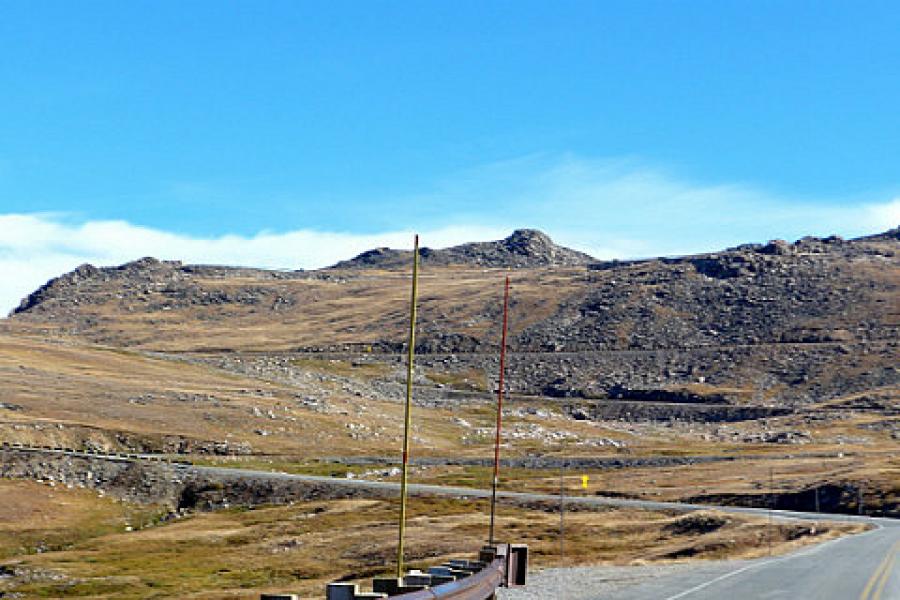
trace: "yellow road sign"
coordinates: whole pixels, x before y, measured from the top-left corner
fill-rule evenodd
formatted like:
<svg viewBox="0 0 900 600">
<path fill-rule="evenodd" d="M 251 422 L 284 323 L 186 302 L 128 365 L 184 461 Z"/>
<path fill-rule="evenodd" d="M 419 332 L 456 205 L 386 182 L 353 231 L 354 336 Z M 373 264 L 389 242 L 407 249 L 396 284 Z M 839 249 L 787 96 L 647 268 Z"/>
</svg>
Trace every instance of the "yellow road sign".
<svg viewBox="0 0 900 600">
<path fill-rule="evenodd" d="M 582 475 L 582 488 L 587 489 L 588 487 L 589 476 L 587 475 Z"/>
</svg>

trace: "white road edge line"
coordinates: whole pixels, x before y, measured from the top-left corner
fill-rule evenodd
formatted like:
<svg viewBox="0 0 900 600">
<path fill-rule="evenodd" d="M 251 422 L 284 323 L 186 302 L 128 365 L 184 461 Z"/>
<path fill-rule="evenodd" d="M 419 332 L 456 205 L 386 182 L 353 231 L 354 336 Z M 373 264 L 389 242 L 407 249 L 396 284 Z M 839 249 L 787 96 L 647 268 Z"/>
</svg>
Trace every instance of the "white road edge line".
<svg viewBox="0 0 900 600">
<path fill-rule="evenodd" d="M 806 555 L 820 552 L 823 547 L 841 542 L 853 536 L 843 536 L 825 542 L 811 546 L 778 558 L 772 559 L 757 563 L 751 564 L 731 572 L 722 575 L 672 596 L 668 597 L 662 600 L 677 600 L 701 590 L 714 584 L 742 573 L 751 569 L 788 560 Z M 855 535 L 866 535 L 884 528 L 882 525 L 874 522 L 875 528 Z"/>
<path fill-rule="evenodd" d="M 718 582 L 740 574 L 755 567 L 764 565 L 775 561 L 767 561 L 763 563 L 752 564 L 720 576 L 670 597 L 665 598 L 664 600 L 676 600 L 703 589 Z"/>
</svg>

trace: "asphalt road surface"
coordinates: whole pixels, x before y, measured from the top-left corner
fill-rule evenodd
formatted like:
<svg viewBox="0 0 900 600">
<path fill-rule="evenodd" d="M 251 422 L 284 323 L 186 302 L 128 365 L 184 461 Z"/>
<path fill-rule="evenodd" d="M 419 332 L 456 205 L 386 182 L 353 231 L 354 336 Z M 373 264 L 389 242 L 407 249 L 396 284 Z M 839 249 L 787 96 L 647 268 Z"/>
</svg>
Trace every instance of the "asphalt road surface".
<svg viewBox="0 0 900 600">
<path fill-rule="evenodd" d="M 897 600 L 900 596 L 900 580 L 896 569 L 899 527 L 888 525 L 881 529 L 830 541 L 779 557 L 737 561 L 700 561 L 679 565 L 624 567 L 583 567 L 568 569 L 549 569 L 533 575 L 525 588 L 501 590 L 499 600 L 538 600 L 549 598 L 572 600 L 750 600 Z"/>
<path fill-rule="evenodd" d="M 780 557 L 750 561 L 740 565 L 726 565 L 719 573 L 698 575 L 690 571 L 667 578 L 660 578 L 613 597 L 618 600 L 657 598 L 665 600 L 722 600 L 757 600 L 806 599 L 829 600 L 900 600 L 900 573 L 895 569 L 900 543 L 900 526 L 890 523 L 880 524 L 880 528 L 861 534 L 833 540 Z"/>
</svg>

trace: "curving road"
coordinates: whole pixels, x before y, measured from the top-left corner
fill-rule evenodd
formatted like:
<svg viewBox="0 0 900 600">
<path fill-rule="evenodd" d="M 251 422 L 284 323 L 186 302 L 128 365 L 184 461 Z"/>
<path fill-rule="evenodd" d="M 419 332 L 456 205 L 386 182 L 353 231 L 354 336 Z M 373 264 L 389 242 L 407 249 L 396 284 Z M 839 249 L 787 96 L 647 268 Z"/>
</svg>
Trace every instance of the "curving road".
<svg viewBox="0 0 900 600">
<path fill-rule="evenodd" d="M 900 599 L 900 573 L 895 569 L 900 541 L 900 528 L 896 523 L 880 524 L 880 528 L 861 534 L 831 541 L 780 557 L 723 565 L 721 572 L 698 574 L 689 573 L 644 584 L 611 597 L 620 600 L 647 598 L 659 598 L 665 600 L 708 600 L 728 598 L 732 600 L 757 599 L 877 600 Z"/>
<path fill-rule="evenodd" d="M 624 584 L 608 586 L 617 575 L 604 579 L 602 595 L 592 588 L 590 577 L 578 579 L 585 569 L 549 570 L 534 577 L 534 584 L 519 590 L 503 590 L 502 599 L 519 600 L 557 597 L 575 600 L 900 600 L 900 568 L 897 564 L 900 551 L 900 520 L 831 514 L 771 511 L 773 518 L 784 520 L 859 522 L 872 525 L 873 529 L 861 534 L 846 536 L 779 557 L 742 561 L 707 561 L 692 563 L 684 568 L 661 570 L 651 577 L 637 578 L 618 574 Z M 227 478 L 263 480 L 294 480 L 378 491 L 383 495 L 386 491 L 399 493 L 399 484 L 391 482 L 365 481 L 228 468 L 175 465 L 177 469 L 190 470 Z M 701 509 L 713 509 L 725 512 L 765 516 L 771 514 L 766 509 L 714 506 L 596 497 L 568 497 L 566 505 L 615 506 L 655 510 L 691 511 Z M 410 494 L 489 498 L 491 490 L 418 484 L 409 484 Z M 556 495 L 499 491 L 498 497 L 521 501 L 560 502 Z M 31 451 L 78 456 L 85 454 L 66 450 L 30 449 Z M 550 571 L 555 572 L 549 585 L 542 581 Z M 124 457 L 107 457 L 113 460 L 131 460 Z M 629 568 L 612 568 L 618 573 Z"/>
<path fill-rule="evenodd" d="M 583 567 L 567 569 L 549 569 L 533 575 L 527 587 L 501 590 L 500 600 L 539 600 L 547 598 L 564 598 L 568 600 L 746 600 L 897 600 L 900 596 L 900 574 L 897 570 L 900 527 L 893 523 L 882 523 L 880 528 L 861 534 L 834 540 L 780 557 L 738 561 L 701 561 L 678 565 L 622 567 Z"/>
<path fill-rule="evenodd" d="M 552 594 L 527 587 L 520 592 L 506 589 L 501 597 L 511 599 L 562 597 L 570 600 L 900 600 L 900 569 L 897 564 L 900 551 L 900 521 L 891 519 L 800 512 L 772 511 L 773 518 L 784 520 L 864 522 L 875 528 L 859 535 L 846 536 L 779 557 L 742 561 L 709 561 L 640 582 L 604 592 L 602 596 L 594 595 L 588 586 L 580 586 L 577 580 L 571 581 L 573 588 L 560 595 L 558 582 L 554 584 Z M 770 515 L 766 509 L 725 507 L 594 497 L 574 497 L 565 499 L 567 504 L 575 504 L 689 511 L 707 509 L 761 516 Z M 377 482 L 274 473 L 252 472 L 253 477 L 286 478 L 381 490 L 399 490 L 399 485 L 391 482 Z M 410 493 L 417 494 L 487 498 L 490 490 L 417 484 L 410 484 Z M 531 493 L 499 492 L 498 497 L 516 500 L 558 502 L 559 496 Z M 250 476 L 251 472 L 211 467 L 193 467 L 227 476 Z"/>
</svg>

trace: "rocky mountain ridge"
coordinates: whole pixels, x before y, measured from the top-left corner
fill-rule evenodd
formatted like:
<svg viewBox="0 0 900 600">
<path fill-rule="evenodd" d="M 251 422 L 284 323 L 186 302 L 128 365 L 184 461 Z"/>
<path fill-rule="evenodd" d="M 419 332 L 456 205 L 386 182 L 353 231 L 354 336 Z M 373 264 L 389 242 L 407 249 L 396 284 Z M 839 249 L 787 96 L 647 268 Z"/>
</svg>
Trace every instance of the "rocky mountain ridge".
<svg viewBox="0 0 900 600">
<path fill-rule="evenodd" d="M 11 315 L 23 313 L 39 308 L 46 302 L 59 298 L 80 288 L 101 282 L 120 285 L 123 290 L 170 283 L 176 285 L 195 277 L 222 279 L 243 277 L 267 280 L 279 280 L 300 278 L 306 276 L 302 270 L 288 271 L 212 265 L 185 265 L 180 261 L 162 261 L 152 257 L 145 257 L 118 266 L 106 267 L 99 267 L 86 263 L 79 266 L 72 271 L 53 278 L 22 300 L 19 306 L 12 311 Z"/>
<path fill-rule="evenodd" d="M 544 267 L 584 266 L 594 261 L 592 257 L 584 253 L 557 245 L 545 233 L 532 229 L 519 229 L 501 241 L 468 243 L 444 249 L 419 248 L 420 264 L 438 266 L 463 265 L 514 269 Z M 337 263 L 332 269 L 391 269 L 408 267 L 412 251 L 378 248 L 361 253 L 355 258 Z"/>
<path fill-rule="evenodd" d="M 538 232 L 517 232 L 503 241 L 422 252 L 428 279 L 423 281 L 417 349 L 422 362 L 438 370 L 492 370 L 498 341 L 500 275 L 483 268 L 501 265 L 513 271 L 510 342 L 512 379 L 518 393 L 585 398 L 642 398 L 668 402 L 675 398 L 701 396 L 725 401 L 806 402 L 900 384 L 900 238 L 895 230 L 849 241 L 834 237 L 751 244 L 700 255 L 630 261 L 599 261 L 558 247 Z M 63 333 L 107 345 L 157 350 L 346 353 L 399 354 L 404 348 L 408 294 L 406 286 L 409 252 L 373 252 L 353 260 L 365 264 L 302 272 L 199 266 L 145 259 L 101 270 L 88 264 L 50 282 L 27 298 L 5 325 L 30 331 Z"/>
<path fill-rule="evenodd" d="M 319 271 L 287 270 L 274 270 L 212 265 L 186 265 L 179 261 L 164 261 L 151 257 L 146 257 L 117 266 L 105 267 L 84 264 L 69 272 L 52 279 L 28 296 L 12 311 L 13 315 L 38 309 L 48 301 L 61 299 L 79 289 L 101 282 L 119 285 L 126 291 L 165 284 L 165 290 L 198 303 L 257 303 L 252 293 L 244 297 L 233 297 L 226 295 L 192 294 L 189 282 L 193 279 L 256 279 L 264 281 L 280 281 L 313 277 L 328 278 L 333 276 L 328 272 L 337 270 L 408 269 L 412 251 L 378 248 L 365 252 L 354 258 Z M 542 267 L 584 266 L 594 261 L 589 255 L 557 245 L 545 234 L 535 230 L 519 229 L 503 240 L 469 243 L 444 249 L 419 248 L 420 259 L 422 266 L 448 266 L 453 265 L 516 269 Z M 257 290 L 261 296 L 265 296 L 265 290 Z M 185 292 L 177 288 L 188 288 Z"/>
</svg>

